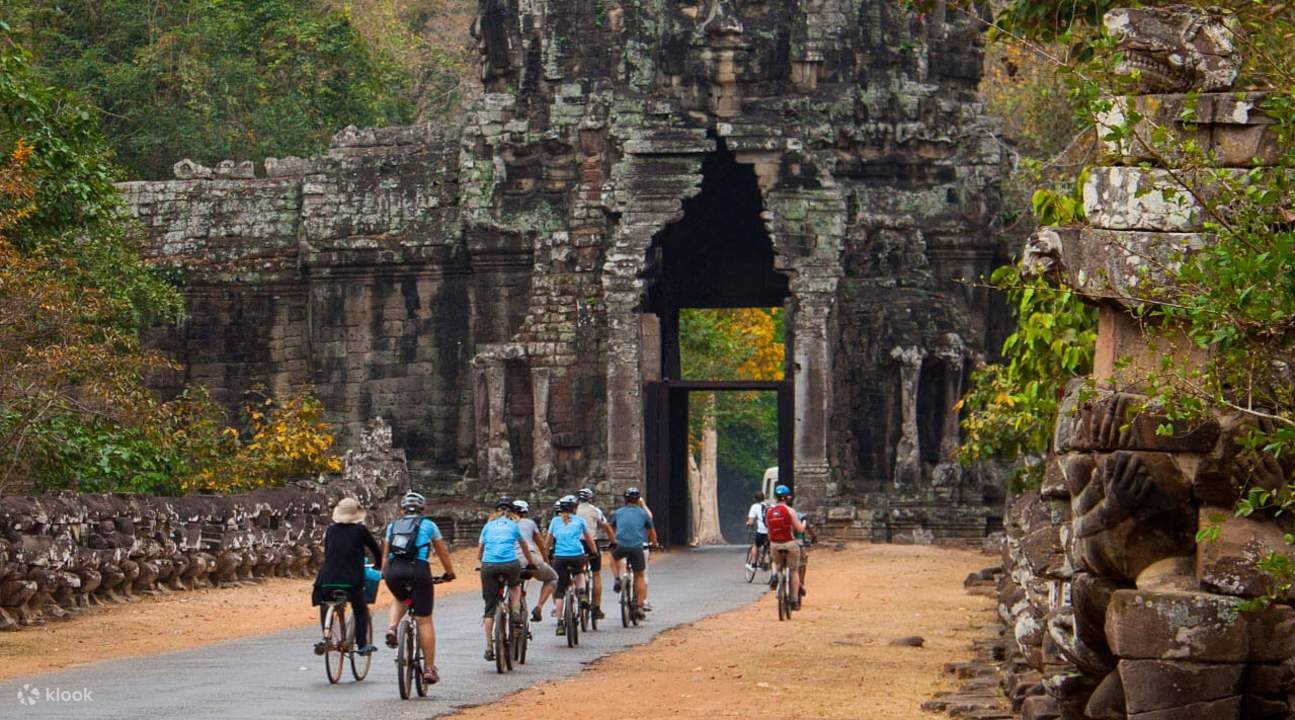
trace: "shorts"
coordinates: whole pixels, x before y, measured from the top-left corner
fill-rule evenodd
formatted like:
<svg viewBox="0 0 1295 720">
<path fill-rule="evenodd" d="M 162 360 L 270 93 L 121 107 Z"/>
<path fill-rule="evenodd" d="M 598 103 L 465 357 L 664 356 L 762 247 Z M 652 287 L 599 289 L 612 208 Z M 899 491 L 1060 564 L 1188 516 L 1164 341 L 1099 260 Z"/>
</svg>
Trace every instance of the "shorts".
<svg viewBox="0 0 1295 720">
<path fill-rule="evenodd" d="M 596 552 L 589 556 L 588 563 L 589 561 L 589 568 L 591 573 L 597 573 L 601 571 L 601 560 L 603 548 L 599 546 Z"/>
<path fill-rule="evenodd" d="M 503 575 L 508 588 L 517 587 L 522 582 L 521 577 L 523 567 L 521 561 L 516 560 L 508 563 L 482 563 L 480 571 L 482 583 L 482 595 L 485 605 L 483 617 L 492 617 L 498 603 L 500 587 L 499 582 L 499 576 Z"/>
<path fill-rule="evenodd" d="M 434 587 L 429 563 L 422 561 L 394 558 L 389 560 L 385 573 L 385 583 L 397 601 L 404 602 L 410 606 L 415 617 L 431 616 L 434 605 Z"/>
<path fill-rule="evenodd" d="M 788 542 L 779 542 L 771 543 L 771 556 L 776 566 L 780 563 L 780 551 L 787 550 L 787 568 L 790 570 L 798 570 L 801 560 L 802 553 L 799 543 L 795 541 Z M 781 570 L 781 566 L 777 569 Z"/>
<path fill-rule="evenodd" d="M 635 572 L 643 572 L 647 567 L 645 551 L 643 547 L 631 548 L 618 547 L 612 555 L 615 560 L 627 559 L 630 569 Z"/>
<path fill-rule="evenodd" d="M 573 576 L 583 572 L 588 558 L 584 555 L 578 556 L 557 556 L 554 563 L 558 578 L 556 592 L 558 596 L 563 595 L 569 586 Z"/>
<path fill-rule="evenodd" d="M 754 533 L 754 545 L 758 548 L 765 547 L 769 542 L 767 533 L 758 533 Z"/>
<path fill-rule="evenodd" d="M 539 558 L 538 554 L 535 554 L 535 569 L 532 574 L 534 579 L 546 584 L 556 582 L 557 578 L 557 574 L 551 565 Z"/>
</svg>

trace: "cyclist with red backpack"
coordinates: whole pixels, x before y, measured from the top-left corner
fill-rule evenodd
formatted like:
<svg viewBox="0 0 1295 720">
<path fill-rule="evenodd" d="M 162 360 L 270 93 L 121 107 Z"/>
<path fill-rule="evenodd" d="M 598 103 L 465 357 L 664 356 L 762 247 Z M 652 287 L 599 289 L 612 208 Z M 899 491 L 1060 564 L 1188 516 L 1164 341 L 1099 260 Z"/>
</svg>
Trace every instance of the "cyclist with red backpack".
<svg viewBox="0 0 1295 720">
<path fill-rule="evenodd" d="M 776 571 L 781 572 L 783 551 L 786 555 L 786 566 L 790 573 L 790 586 L 791 608 L 798 611 L 800 607 L 800 583 L 801 548 L 796 535 L 805 533 L 806 529 L 797 512 L 787 504 L 792 495 L 791 491 L 786 485 L 777 485 L 774 493 L 776 502 L 765 512 L 765 522 L 768 532 L 771 554 L 775 562 Z M 771 584 L 778 582 L 775 574 Z"/>
</svg>

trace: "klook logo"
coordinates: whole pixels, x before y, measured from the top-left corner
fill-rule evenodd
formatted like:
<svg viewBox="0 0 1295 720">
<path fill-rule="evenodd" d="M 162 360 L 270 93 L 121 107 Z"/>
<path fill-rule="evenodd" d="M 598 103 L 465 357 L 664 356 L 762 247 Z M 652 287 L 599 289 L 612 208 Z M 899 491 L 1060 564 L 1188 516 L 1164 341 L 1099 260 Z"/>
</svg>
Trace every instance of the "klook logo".
<svg viewBox="0 0 1295 720">
<path fill-rule="evenodd" d="M 17 692 L 19 703 L 23 705 L 35 705 L 42 701 L 49 703 L 81 703 L 93 701 L 92 691 L 87 688 L 72 690 L 56 687 L 42 689 L 25 683 Z"/>
</svg>

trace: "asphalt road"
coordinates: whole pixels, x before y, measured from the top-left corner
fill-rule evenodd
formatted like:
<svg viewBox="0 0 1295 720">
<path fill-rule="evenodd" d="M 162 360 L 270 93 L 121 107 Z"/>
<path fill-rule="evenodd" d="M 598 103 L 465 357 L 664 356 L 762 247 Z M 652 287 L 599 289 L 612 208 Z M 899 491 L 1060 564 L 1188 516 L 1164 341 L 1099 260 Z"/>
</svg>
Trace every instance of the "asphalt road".
<svg viewBox="0 0 1295 720">
<path fill-rule="evenodd" d="M 400 701 L 395 676 L 394 652 L 381 645 L 366 681 L 355 683 L 346 668 L 341 684 L 328 685 L 321 658 L 311 652 L 320 632 L 313 626 L 154 656 L 107 661 L 88 666 L 0 683 L 0 718 L 94 720 L 153 718 L 161 720 L 335 718 L 430 718 L 461 707 L 486 703 L 539 682 L 573 675 L 598 658 L 647 641 L 662 630 L 745 605 L 757 598 L 763 588 L 742 581 L 740 547 L 720 547 L 673 552 L 650 569 L 653 611 L 639 628 L 621 629 L 608 576 L 604 575 L 607 619 L 599 631 L 582 634 L 579 648 L 568 649 L 563 638 L 555 637 L 551 618 L 535 627 L 527 664 L 504 676 L 483 660 L 484 638 L 480 623 L 482 605 L 478 591 L 438 598 L 435 616 L 441 683 L 431 687 L 428 698 Z M 478 583 L 470 572 L 454 582 Z M 531 600 L 537 596 L 532 582 Z"/>
</svg>

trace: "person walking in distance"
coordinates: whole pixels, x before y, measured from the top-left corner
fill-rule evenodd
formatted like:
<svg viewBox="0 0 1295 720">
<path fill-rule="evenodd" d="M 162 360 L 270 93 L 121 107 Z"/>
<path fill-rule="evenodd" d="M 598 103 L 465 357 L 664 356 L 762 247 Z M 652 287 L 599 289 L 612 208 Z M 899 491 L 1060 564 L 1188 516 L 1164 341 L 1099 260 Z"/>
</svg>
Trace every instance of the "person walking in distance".
<svg viewBox="0 0 1295 720">
<path fill-rule="evenodd" d="M 426 500 L 423 495 L 411 491 L 402 498 L 400 505 L 404 515 L 389 524 L 385 532 L 382 555 L 386 558 L 385 582 L 396 601 L 391 604 L 390 617 L 385 639 L 388 647 L 395 648 L 397 644 L 396 627 L 407 608 L 412 612 L 418 627 L 418 635 L 424 658 L 424 679 L 429 685 L 439 682 L 439 675 L 435 660 L 436 640 L 432 617 L 434 602 L 434 588 L 429 560 L 430 552 L 433 548 L 444 570 L 443 581 L 452 581 L 455 576 L 447 544 L 435 522 L 423 514 Z"/>
<path fill-rule="evenodd" d="M 754 540 L 748 554 L 746 569 L 751 570 L 758 557 L 760 548 L 764 547 L 768 542 L 768 532 L 765 520 L 765 513 L 768 507 L 764 493 L 756 490 L 753 497 L 754 501 L 747 512 L 746 527 L 754 532 Z"/>
<path fill-rule="evenodd" d="M 602 510 L 593 504 L 595 493 L 591 488 L 582 488 L 577 493 L 578 504 L 575 510 L 576 514 L 584 521 L 585 527 L 594 537 L 596 544 L 589 562 L 593 594 L 593 606 L 591 610 L 596 618 L 603 620 L 605 616 L 601 609 L 602 589 L 601 579 L 602 551 L 614 534 Z"/>
<path fill-rule="evenodd" d="M 768 509 L 765 518 L 771 552 L 778 574 L 782 571 L 784 562 L 783 557 L 785 551 L 785 563 L 790 575 L 790 590 L 791 606 L 793 610 L 800 610 L 800 578 L 801 550 L 795 534 L 807 532 L 796 512 L 787 503 L 793 493 L 786 485 L 778 485 L 775 489 L 775 504 Z M 777 583 L 777 572 L 771 582 L 771 586 Z"/>
<path fill-rule="evenodd" d="M 641 493 L 636 487 L 625 490 L 624 499 L 625 505 L 615 511 L 609 523 L 614 530 L 616 546 L 612 556 L 616 564 L 616 578 L 614 582 L 614 591 L 620 593 L 620 577 L 626 562 L 633 573 L 637 603 L 632 609 L 636 617 L 642 620 L 645 616 L 641 605 L 647 599 L 648 589 L 645 573 L 646 567 L 645 544 L 657 544 L 657 538 L 652 519 L 639 503 Z"/>
</svg>

